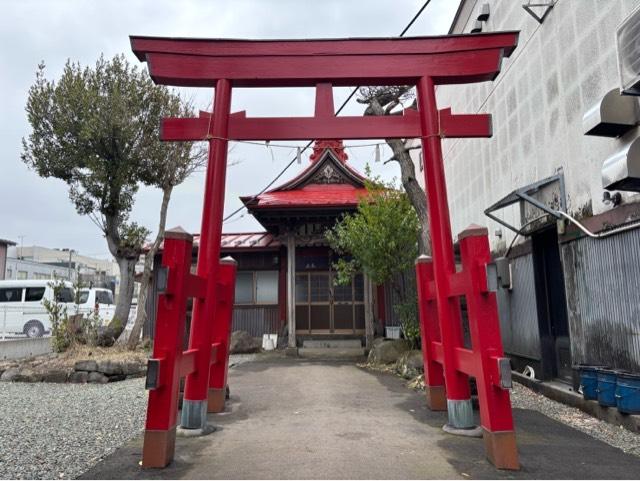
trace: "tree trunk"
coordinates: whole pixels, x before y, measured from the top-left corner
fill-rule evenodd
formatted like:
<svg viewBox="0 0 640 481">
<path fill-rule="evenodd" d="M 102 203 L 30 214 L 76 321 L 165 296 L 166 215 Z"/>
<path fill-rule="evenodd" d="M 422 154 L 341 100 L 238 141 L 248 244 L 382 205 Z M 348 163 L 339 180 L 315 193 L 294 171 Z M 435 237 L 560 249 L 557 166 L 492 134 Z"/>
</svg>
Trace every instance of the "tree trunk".
<svg viewBox="0 0 640 481">
<path fill-rule="evenodd" d="M 120 274 L 120 284 L 114 317 L 108 326 L 114 330 L 114 337 L 119 336 L 127 322 L 131 306 L 131 302 L 133 297 L 135 283 L 134 278 L 137 259 L 133 258 L 126 258 L 117 258 L 116 261 L 118 263 Z"/>
<path fill-rule="evenodd" d="M 134 290 L 134 284 L 135 264 L 137 263 L 138 257 L 135 252 L 130 249 L 122 249 L 120 245 L 121 240 L 118 229 L 119 224 L 117 218 L 112 216 L 105 216 L 105 236 L 110 252 L 114 257 L 119 268 L 120 276 L 120 283 L 114 316 L 108 326 L 100 335 L 98 341 L 98 345 L 111 346 L 123 331 L 128 319 Z"/>
<path fill-rule="evenodd" d="M 152 267 L 153 261 L 165 234 L 167 212 L 169 203 L 173 188 L 169 186 L 163 190 L 163 197 L 160 212 L 160 216 L 158 230 L 156 237 L 151 247 L 145 256 L 143 273 L 138 300 L 138 307 L 135 321 L 127 341 L 127 348 L 131 350 L 135 349 L 139 340 L 142 329 L 147 319 L 146 306 L 149 288 L 152 280 Z"/>
</svg>

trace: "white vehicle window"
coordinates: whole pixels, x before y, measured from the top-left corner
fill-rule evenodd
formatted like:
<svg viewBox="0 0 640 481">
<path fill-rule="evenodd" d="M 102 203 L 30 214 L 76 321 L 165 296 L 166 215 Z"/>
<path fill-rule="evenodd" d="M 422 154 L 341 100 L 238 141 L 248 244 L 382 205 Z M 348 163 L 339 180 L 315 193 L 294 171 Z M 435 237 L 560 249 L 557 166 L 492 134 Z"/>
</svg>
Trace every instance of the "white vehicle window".
<svg viewBox="0 0 640 481">
<path fill-rule="evenodd" d="M 4 288 L 0 290 L 0 302 L 22 302 L 22 288 Z"/>
<path fill-rule="evenodd" d="M 79 294 L 79 304 L 83 304 L 87 302 L 89 297 L 89 291 L 81 291 Z"/>
<path fill-rule="evenodd" d="M 67 287 L 63 287 L 58 294 L 56 301 L 59 302 L 69 303 L 74 302 L 74 296 L 73 289 Z"/>
<path fill-rule="evenodd" d="M 29 302 L 40 301 L 44 296 L 45 291 L 46 287 L 30 287 L 26 289 L 25 298 L 25 302 Z"/>
<path fill-rule="evenodd" d="M 113 300 L 110 292 L 104 291 L 97 291 L 97 302 L 101 304 L 112 304 Z"/>
</svg>

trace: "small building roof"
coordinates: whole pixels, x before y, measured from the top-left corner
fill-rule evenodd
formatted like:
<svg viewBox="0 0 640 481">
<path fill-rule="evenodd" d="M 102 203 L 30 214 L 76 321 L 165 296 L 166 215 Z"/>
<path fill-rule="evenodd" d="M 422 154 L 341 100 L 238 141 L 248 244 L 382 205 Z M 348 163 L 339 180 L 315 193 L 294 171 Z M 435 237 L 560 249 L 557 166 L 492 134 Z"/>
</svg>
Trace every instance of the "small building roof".
<svg viewBox="0 0 640 481">
<path fill-rule="evenodd" d="M 12 241 L 5 239 L 0 238 L 0 244 L 4 244 L 8 246 L 12 246 L 16 245 L 16 243 Z"/>
<path fill-rule="evenodd" d="M 221 250 L 224 252 L 237 252 L 247 250 L 276 250 L 282 245 L 271 233 L 265 232 L 251 232 L 249 233 L 223 233 L 221 239 Z M 199 248 L 200 238 L 200 234 L 193 234 L 193 248 Z M 164 240 L 159 247 L 159 253 L 164 249 Z M 145 246 L 145 251 L 149 251 L 150 243 Z"/>
</svg>

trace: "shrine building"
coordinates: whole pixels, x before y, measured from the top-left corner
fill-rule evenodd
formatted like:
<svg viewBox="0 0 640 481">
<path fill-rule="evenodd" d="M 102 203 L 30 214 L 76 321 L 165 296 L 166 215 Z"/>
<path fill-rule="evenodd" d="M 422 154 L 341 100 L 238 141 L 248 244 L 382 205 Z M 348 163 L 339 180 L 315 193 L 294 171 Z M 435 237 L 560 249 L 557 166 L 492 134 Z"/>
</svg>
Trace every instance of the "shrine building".
<svg viewBox="0 0 640 481">
<path fill-rule="evenodd" d="M 230 256 L 238 262 L 232 331 L 243 330 L 256 337 L 271 333 L 281 336 L 294 330 L 296 343 L 309 338 L 358 338 L 364 340 L 366 326 L 370 321 L 372 332 L 383 332 L 386 317 L 393 323 L 395 317 L 385 302 L 385 287 L 372 285 L 364 274 L 356 274 L 349 285 L 335 286 L 333 266 L 338 257 L 329 247 L 324 235 L 343 214 L 354 212 L 361 198 L 367 195 L 365 184 L 366 178 L 349 165 L 342 141 L 315 141 L 308 166 L 292 180 L 261 194 L 240 197 L 248 211 L 264 227 L 264 231 L 251 233 L 222 233 L 221 257 Z M 161 252 L 154 259 L 154 278 L 148 304 L 149 319 L 146 333 L 153 335 L 153 323 L 155 319 L 156 280 L 161 260 Z M 196 263 L 200 236 L 195 235 L 192 262 Z"/>
</svg>

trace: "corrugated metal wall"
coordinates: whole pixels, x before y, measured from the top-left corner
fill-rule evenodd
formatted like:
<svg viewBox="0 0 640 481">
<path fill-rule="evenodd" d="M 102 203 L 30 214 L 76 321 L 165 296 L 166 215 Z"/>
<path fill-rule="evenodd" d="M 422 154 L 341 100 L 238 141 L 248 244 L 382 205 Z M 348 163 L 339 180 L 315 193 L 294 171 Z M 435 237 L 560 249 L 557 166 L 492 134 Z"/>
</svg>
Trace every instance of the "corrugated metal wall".
<svg viewBox="0 0 640 481">
<path fill-rule="evenodd" d="M 245 331 L 255 337 L 262 337 L 263 334 L 271 333 L 276 334 L 280 333 L 281 323 L 279 317 L 279 309 L 277 305 L 272 306 L 244 307 L 234 306 L 232 331 L 236 331 L 240 330 Z"/>
<path fill-rule="evenodd" d="M 540 359 L 540 344 L 537 314 L 534 279 L 532 254 L 511 259 L 512 277 L 513 290 L 500 289 L 498 293 L 498 301 L 503 347 L 506 353 L 538 360 Z"/>
<path fill-rule="evenodd" d="M 562 245 L 561 250 L 564 266 L 573 363 L 600 363 L 640 373 L 640 228 L 603 239 L 592 239 L 587 237 Z"/>
</svg>

